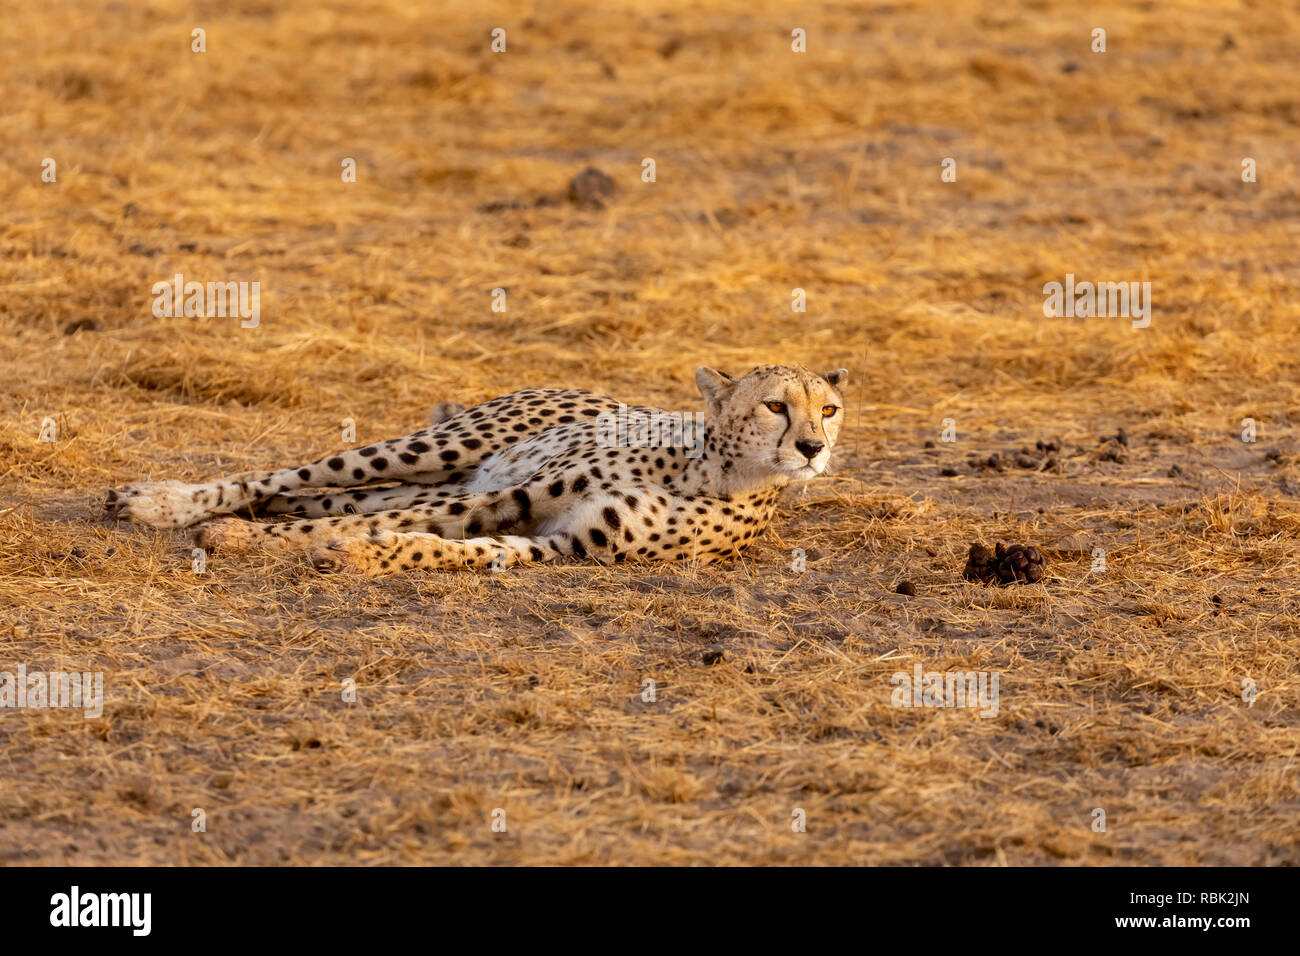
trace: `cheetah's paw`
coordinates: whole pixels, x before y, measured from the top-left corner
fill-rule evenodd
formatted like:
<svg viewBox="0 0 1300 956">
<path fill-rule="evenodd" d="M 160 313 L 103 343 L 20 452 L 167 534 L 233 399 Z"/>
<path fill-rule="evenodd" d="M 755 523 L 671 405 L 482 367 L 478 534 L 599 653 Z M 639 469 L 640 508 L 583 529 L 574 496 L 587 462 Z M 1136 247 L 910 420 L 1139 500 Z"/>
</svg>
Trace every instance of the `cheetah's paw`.
<svg viewBox="0 0 1300 956">
<path fill-rule="evenodd" d="M 291 544 L 283 538 L 268 533 L 265 529 L 273 526 L 236 518 L 223 518 L 206 523 L 196 534 L 196 543 L 203 548 L 233 553 L 263 551 L 278 552 L 288 550 Z"/>
<path fill-rule="evenodd" d="M 327 546 L 316 551 L 313 557 L 314 568 L 323 573 L 346 572 L 371 576 L 390 573 L 397 568 L 382 566 L 384 549 L 396 541 L 398 535 L 388 531 L 379 531 L 370 535 L 331 541 Z"/>
</svg>

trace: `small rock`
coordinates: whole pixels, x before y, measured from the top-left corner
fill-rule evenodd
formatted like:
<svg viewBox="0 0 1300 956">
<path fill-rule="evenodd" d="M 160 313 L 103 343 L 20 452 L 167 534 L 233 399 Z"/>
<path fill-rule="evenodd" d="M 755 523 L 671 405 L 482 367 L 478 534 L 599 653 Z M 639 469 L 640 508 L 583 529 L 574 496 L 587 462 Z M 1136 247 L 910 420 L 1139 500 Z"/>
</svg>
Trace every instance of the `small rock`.
<svg viewBox="0 0 1300 956">
<path fill-rule="evenodd" d="M 72 321 L 66 324 L 63 330 L 63 335 L 73 335 L 81 331 L 93 332 L 98 330 L 98 325 L 93 319 L 87 318 L 81 318 Z"/>
<path fill-rule="evenodd" d="M 595 167 L 588 167 L 575 177 L 569 184 L 569 198 L 571 202 L 603 209 L 604 200 L 612 196 L 614 191 L 614 183 L 611 177 Z"/>
</svg>

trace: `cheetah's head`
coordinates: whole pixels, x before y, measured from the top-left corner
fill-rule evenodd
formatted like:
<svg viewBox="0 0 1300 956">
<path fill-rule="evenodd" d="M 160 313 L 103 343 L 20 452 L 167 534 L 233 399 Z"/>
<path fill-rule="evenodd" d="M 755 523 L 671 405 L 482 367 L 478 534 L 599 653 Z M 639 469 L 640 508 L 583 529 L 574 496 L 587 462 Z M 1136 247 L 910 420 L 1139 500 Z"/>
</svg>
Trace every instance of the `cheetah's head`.
<svg viewBox="0 0 1300 956">
<path fill-rule="evenodd" d="M 798 366 L 764 366 L 737 379 L 705 366 L 698 369 L 695 378 L 708 407 L 711 434 L 724 468 L 732 470 L 738 480 L 778 477 L 789 479 L 807 479 L 824 472 L 844 418 L 844 400 L 840 389 L 847 381 L 847 370 L 839 369 L 820 375 Z"/>
</svg>

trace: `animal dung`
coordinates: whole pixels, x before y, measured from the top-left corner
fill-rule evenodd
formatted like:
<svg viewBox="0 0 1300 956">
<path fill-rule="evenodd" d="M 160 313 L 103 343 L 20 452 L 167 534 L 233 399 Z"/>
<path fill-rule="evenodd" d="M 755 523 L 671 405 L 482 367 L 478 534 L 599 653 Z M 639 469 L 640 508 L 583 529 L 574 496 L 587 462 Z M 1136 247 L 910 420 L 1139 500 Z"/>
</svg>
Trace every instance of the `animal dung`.
<svg viewBox="0 0 1300 956">
<path fill-rule="evenodd" d="M 1015 583 L 1034 583 L 1043 580 L 1047 561 L 1036 547 L 1018 544 L 1006 545 L 998 541 L 993 552 L 980 543 L 971 543 L 968 559 L 962 575 L 965 579 L 982 583 L 998 583 L 1004 585 Z"/>
</svg>

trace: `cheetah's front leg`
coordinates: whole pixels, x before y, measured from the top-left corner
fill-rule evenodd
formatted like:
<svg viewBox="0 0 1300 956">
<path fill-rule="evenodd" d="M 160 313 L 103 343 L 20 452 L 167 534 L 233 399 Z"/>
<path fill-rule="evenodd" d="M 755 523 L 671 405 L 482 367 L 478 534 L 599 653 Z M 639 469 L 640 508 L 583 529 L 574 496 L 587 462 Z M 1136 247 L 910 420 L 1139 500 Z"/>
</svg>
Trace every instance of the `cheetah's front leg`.
<svg viewBox="0 0 1300 956">
<path fill-rule="evenodd" d="M 197 530 L 195 541 L 203 548 L 230 553 L 247 553 L 256 552 L 277 553 L 318 548 L 334 539 L 361 536 L 399 526 L 399 520 L 376 515 L 358 515 L 279 523 L 259 522 L 230 517 L 208 521 Z"/>
<path fill-rule="evenodd" d="M 536 538 L 509 535 L 453 540 L 426 533 L 405 533 L 378 531 L 367 536 L 333 541 L 314 555 L 314 565 L 323 572 L 347 571 L 372 576 L 418 569 L 437 570 L 488 568 L 502 569 L 524 564 L 556 560 L 575 555 L 575 546 L 570 536 L 560 535 Z"/>
<path fill-rule="evenodd" d="M 200 529 L 197 540 L 201 546 L 230 552 L 308 550 L 318 549 L 337 539 L 353 538 L 382 531 L 433 532 L 456 538 L 505 529 L 532 518 L 532 500 L 523 489 L 515 488 L 500 492 L 453 494 L 447 491 L 427 491 L 422 494 L 434 499 L 408 508 L 350 516 L 338 516 L 278 523 L 253 522 L 235 518 L 225 518 L 210 522 Z"/>
</svg>

